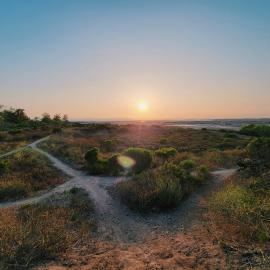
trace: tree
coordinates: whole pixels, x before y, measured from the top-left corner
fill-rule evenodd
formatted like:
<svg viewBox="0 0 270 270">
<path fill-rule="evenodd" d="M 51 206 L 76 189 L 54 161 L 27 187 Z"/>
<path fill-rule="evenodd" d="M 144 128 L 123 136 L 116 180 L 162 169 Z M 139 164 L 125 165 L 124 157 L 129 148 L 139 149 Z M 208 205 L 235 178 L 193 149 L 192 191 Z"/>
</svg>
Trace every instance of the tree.
<svg viewBox="0 0 270 270">
<path fill-rule="evenodd" d="M 52 120 L 53 120 L 53 123 L 58 126 L 61 125 L 62 121 L 61 119 L 61 115 L 59 114 L 55 114 Z"/>
<path fill-rule="evenodd" d="M 68 115 L 66 114 L 64 114 L 62 119 L 66 124 L 68 121 Z"/>
<path fill-rule="evenodd" d="M 3 111 L 2 112 L 2 117 L 4 118 L 4 122 L 6 122 L 16 124 L 22 124 L 30 120 L 30 119 L 26 114 L 24 110 L 25 109 L 19 109 L 9 108 L 11 109 L 7 109 Z"/>
<path fill-rule="evenodd" d="M 46 113 L 43 113 L 42 115 L 41 122 L 45 123 L 46 124 L 52 123 L 50 122 L 52 121 L 50 115 L 51 114 Z"/>
</svg>

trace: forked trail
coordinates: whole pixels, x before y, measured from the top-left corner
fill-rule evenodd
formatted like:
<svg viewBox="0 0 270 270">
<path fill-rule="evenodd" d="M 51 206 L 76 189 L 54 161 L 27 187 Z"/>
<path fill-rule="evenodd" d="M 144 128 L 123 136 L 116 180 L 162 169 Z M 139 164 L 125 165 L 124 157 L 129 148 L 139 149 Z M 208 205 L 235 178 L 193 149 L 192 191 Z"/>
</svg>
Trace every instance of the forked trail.
<svg viewBox="0 0 270 270">
<path fill-rule="evenodd" d="M 158 213 L 145 216 L 133 213 L 122 204 L 119 200 L 113 199 L 107 189 L 123 179 L 122 177 L 102 177 L 90 176 L 81 171 L 72 168 L 50 154 L 40 149 L 37 145 L 48 138 L 48 137 L 36 141 L 28 146 L 46 156 L 52 162 L 54 166 L 70 176 L 69 180 L 44 194 L 36 197 L 10 202 L 1 203 L 0 208 L 35 203 L 48 197 L 53 194 L 69 190 L 74 187 L 80 187 L 86 190 L 95 203 L 98 226 L 98 236 L 105 240 L 114 240 L 121 243 L 138 242 L 153 238 L 157 235 L 166 234 L 170 232 L 176 232 L 192 225 L 197 222 L 201 209 L 199 205 L 200 200 L 205 197 L 225 179 L 234 173 L 235 169 L 218 170 L 211 173 L 213 176 L 211 181 L 204 185 L 195 192 L 176 209 L 167 213 Z M 8 153 L 0 157 L 7 156 L 21 150 L 21 148 Z"/>
</svg>

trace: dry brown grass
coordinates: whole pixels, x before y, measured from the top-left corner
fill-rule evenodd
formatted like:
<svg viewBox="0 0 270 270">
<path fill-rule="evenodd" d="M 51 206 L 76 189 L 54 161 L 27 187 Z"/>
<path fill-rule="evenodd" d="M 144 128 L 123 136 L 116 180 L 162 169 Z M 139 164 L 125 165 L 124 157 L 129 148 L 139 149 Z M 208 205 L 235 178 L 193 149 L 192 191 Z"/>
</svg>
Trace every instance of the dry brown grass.
<svg viewBox="0 0 270 270">
<path fill-rule="evenodd" d="M 76 244 L 80 241 L 89 239 L 91 231 L 94 225 L 93 220 L 93 206 L 86 193 L 81 190 L 76 190 L 72 192 L 62 194 L 60 200 L 53 198 L 46 202 L 35 205 L 22 207 L 18 209 L 14 208 L 0 210 L 0 269 L 28 269 L 34 264 L 42 261 L 55 259 L 69 248 Z"/>
<path fill-rule="evenodd" d="M 33 150 L 25 149 L 13 155 L 1 160 L 2 163 L 4 160 L 5 170 L 0 172 L 0 201 L 8 200 L 12 200 L 31 195 L 36 192 L 41 190 L 45 190 L 53 187 L 64 182 L 64 180 L 66 177 L 63 173 L 56 169 L 46 157 L 40 154 Z"/>
</svg>

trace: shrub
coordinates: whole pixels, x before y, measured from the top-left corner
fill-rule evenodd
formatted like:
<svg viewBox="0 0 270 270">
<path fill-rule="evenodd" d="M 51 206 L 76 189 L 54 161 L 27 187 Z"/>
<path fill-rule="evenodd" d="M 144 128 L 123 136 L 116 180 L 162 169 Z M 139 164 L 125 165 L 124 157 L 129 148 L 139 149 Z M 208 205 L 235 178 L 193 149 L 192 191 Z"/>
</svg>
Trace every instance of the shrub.
<svg viewBox="0 0 270 270">
<path fill-rule="evenodd" d="M 123 168 L 119 163 L 119 155 L 115 154 L 108 158 L 107 163 L 107 171 L 109 175 L 117 176 L 117 175 L 121 174 L 122 170 L 123 172 Z"/>
<path fill-rule="evenodd" d="M 122 154 L 131 158 L 135 161 L 135 163 L 131 170 L 131 171 L 135 173 L 139 173 L 146 169 L 150 168 L 152 161 L 152 155 L 151 151 L 148 150 L 143 148 L 127 148 Z"/>
<path fill-rule="evenodd" d="M 196 170 L 197 174 L 197 179 L 199 182 L 203 182 L 208 179 L 210 178 L 210 173 L 208 167 L 204 165 L 199 166 Z"/>
<path fill-rule="evenodd" d="M 247 147 L 248 153 L 251 159 L 255 159 L 265 163 L 269 163 L 270 161 L 270 138 L 258 138 L 249 143 Z"/>
<path fill-rule="evenodd" d="M 61 133 L 62 132 L 62 128 L 58 127 L 54 127 L 52 130 L 52 133 L 57 134 L 57 133 Z"/>
<path fill-rule="evenodd" d="M 8 172 L 9 170 L 9 162 L 6 160 L 0 160 L 0 176 Z"/>
<path fill-rule="evenodd" d="M 252 125 L 248 125 L 241 128 L 240 133 L 245 135 L 252 136 L 265 137 L 269 137 L 270 135 L 270 126 L 268 125 L 258 125 L 250 124 Z"/>
<path fill-rule="evenodd" d="M 185 160 L 181 162 L 180 163 L 180 167 L 184 169 L 186 172 L 191 173 L 193 169 L 194 169 L 196 165 L 194 161 L 190 159 L 186 159 L 188 160 Z"/>
<path fill-rule="evenodd" d="M 29 185 L 21 181 L 17 180 L 13 181 L 8 181 L 0 182 L 0 201 L 10 200 L 10 199 L 14 200 L 19 198 L 24 197 L 29 194 Z"/>
<path fill-rule="evenodd" d="M 89 162 L 88 161 L 87 168 L 90 174 L 95 175 L 104 175 L 108 173 L 108 164 L 107 160 L 98 158 L 100 159 L 95 160 L 97 161 Z"/>
<path fill-rule="evenodd" d="M 159 144 L 164 144 L 168 143 L 168 139 L 166 138 L 161 138 L 159 142 L 161 143 Z"/>
<path fill-rule="evenodd" d="M 148 170 L 136 175 L 131 180 L 119 182 L 116 187 L 123 202 L 131 209 L 139 211 L 149 211 L 157 209 L 166 209 L 175 207 L 179 204 L 183 197 L 191 193 L 195 187 L 210 177 L 210 174 L 206 166 L 200 166 L 196 168 L 195 162 L 191 159 L 187 159 L 177 163 L 171 161 L 167 161 L 160 167 Z"/>
<path fill-rule="evenodd" d="M 165 209 L 174 207 L 178 205 L 184 194 L 179 180 L 175 177 L 171 176 L 165 176 L 152 171 L 146 171 L 131 180 L 127 181 L 123 181 L 117 184 L 117 188 L 119 192 L 121 198 L 123 202 L 127 204 L 131 209 L 144 212 L 159 209 Z"/>
<path fill-rule="evenodd" d="M 175 156 L 177 154 L 177 150 L 175 148 L 171 147 L 163 147 L 165 148 L 161 148 L 155 151 L 155 155 L 164 159 L 168 159 L 167 158 Z"/>
<path fill-rule="evenodd" d="M 119 175 L 123 170 L 121 166 L 119 165 L 118 160 L 118 155 L 115 154 L 107 159 L 101 158 L 99 155 L 99 149 L 95 147 L 91 149 L 85 154 L 85 158 L 87 162 L 87 168 L 89 172 L 90 173 L 94 175 Z"/>
<path fill-rule="evenodd" d="M 96 162 L 98 160 L 99 150 L 97 147 L 92 147 L 94 148 L 90 148 L 86 153 L 85 156 L 85 160 L 90 163 L 92 162 Z"/>
<path fill-rule="evenodd" d="M 106 140 L 102 142 L 101 145 L 102 150 L 104 150 L 106 152 L 112 152 L 114 151 L 116 146 L 116 142 L 112 140 Z"/>
<path fill-rule="evenodd" d="M 166 209 L 175 207 L 179 204 L 182 199 L 184 195 L 184 191 L 182 186 L 181 183 L 181 179 L 171 176 L 165 176 L 161 175 L 157 180 L 158 193 L 157 196 L 157 203 L 158 207 L 162 209 Z"/>
</svg>

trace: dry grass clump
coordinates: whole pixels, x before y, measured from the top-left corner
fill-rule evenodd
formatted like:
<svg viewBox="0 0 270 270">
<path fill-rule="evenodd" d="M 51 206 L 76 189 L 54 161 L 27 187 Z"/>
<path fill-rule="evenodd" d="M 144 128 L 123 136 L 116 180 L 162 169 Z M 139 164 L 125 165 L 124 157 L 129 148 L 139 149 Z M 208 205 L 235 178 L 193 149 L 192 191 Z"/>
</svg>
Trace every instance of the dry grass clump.
<svg viewBox="0 0 270 270">
<path fill-rule="evenodd" d="M 46 201 L 33 205 L 26 206 L 18 208 L 1 209 L 0 214 L 0 269 L 27 269 L 37 263 L 42 261 L 55 259 L 66 250 L 84 239 L 89 239 L 90 233 L 94 226 L 93 212 L 94 212 L 92 203 L 88 197 L 87 193 L 80 189 L 74 189 L 68 192 L 53 197 Z"/>
<path fill-rule="evenodd" d="M 25 149 L 11 156 L 0 161 L 0 201 L 17 199 L 23 197 L 28 196 L 35 192 L 53 187 L 64 182 L 65 177 L 63 173 L 56 169 L 46 157 L 33 150 Z"/>
<path fill-rule="evenodd" d="M 240 239 L 241 237 L 247 241 L 252 241 L 264 243 L 270 240 L 270 222 L 269 218 L 270 214 L 270 199 L 269 179 L 249 179 L 245 182 L 250 183 L 246 185 L 236 184 L 230 184 L 226 186 L 221 190 L 212 196 L 212 197 L 209 201 L 209 210 L 211 214 L 212 220 L 214 223 L 219 225 L 223 232 L 225 238 L 233 238 L 234 237 Z"/>
<path fill-rule="evenodd" d="M 245 158 L 247 155 L 247 153 L 245 149 L 231 149 L 222 151 L 218 150 L 210 150 L 203 153 L 198 157 L 198 162 L 202 164 L 205 164 L 208 168 L 212 169 L 225 168 L 229 168 L 236 167 L 238 162 L 241 158 Z"/>
</svg>

